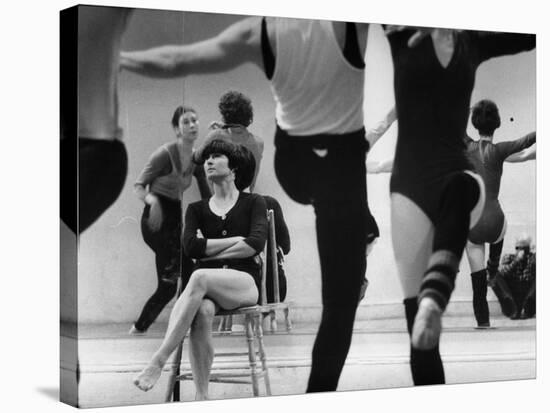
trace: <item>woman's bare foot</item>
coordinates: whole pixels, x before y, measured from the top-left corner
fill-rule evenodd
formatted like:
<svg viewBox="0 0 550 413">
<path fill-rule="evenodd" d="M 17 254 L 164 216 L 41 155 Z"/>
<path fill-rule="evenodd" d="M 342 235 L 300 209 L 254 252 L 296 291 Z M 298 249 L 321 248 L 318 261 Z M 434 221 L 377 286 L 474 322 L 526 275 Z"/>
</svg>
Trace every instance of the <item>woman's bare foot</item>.
<svg viewBox="0 0 550 413">
<path fill-rule="evenodd" d="M 150 364 L 144 369 L 142 371 L 136 378 L 134 378 L 133 382 L 137 387 L 143 391 L 147 391 L 153 388 L 156 383 L 160 377 L 162 371 L 162 367 Z"/>
<path fill-rule="evenodd" d="M 418 311 L 413 326 L 411 342 L 413 347 L 420 350 L 428 350 L 432 349 L 438 345 L 442 327 L 441 323 L 442 311 L 438 304 L 431 297 L 425 297 L 420 300 Z"/>
</svg>

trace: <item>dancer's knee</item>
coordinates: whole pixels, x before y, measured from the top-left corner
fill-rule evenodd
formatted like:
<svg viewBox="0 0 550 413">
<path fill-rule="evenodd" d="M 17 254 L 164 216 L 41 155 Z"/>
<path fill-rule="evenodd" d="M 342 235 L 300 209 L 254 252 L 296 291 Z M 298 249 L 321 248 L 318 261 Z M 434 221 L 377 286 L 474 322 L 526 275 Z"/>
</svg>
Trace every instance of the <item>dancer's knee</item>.
<svg viewBox="0 0 550 413">
<path fill-rule="evenodd" d="M 186 288 L 190 293 L 200 293 L 204 294 L 207 290 L 208 269 L 197 269 L 192 273 Z"/>
</svg>

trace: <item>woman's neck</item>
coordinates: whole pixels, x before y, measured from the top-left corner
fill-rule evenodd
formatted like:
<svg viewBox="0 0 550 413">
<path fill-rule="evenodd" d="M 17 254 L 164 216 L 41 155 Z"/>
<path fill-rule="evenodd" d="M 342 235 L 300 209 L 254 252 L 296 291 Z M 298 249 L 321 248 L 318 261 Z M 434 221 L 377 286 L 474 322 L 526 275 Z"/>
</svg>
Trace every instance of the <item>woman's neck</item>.
<svg viewBox="0 0 550 413">
<path fill-rule="evenodd" d="M 183 151 L 187 153 L 188 152 L 192 152 L 194 144 L 194 141 L 189 140 L 185 139 L 182 136 L 178 136 L 177 141 L 176 141 L 179 148 Z"/>
<path fill-rule="evenodd" d="M 214 193 L 213 198 L 220 201 L 231 201 L 237 199 L 239 195 L 239 190 L 237 189 L 233 180 L 230 181 L 224 180 L 223 181 L 214 183 L 213 186 Z"/>
<path fill-rule="evenodd" d="M 479 137 L 480 140 L 486 140 L 492 142 L 493 138 L 493 135 L 484 135 L 480 134 Z"/>
</svg>

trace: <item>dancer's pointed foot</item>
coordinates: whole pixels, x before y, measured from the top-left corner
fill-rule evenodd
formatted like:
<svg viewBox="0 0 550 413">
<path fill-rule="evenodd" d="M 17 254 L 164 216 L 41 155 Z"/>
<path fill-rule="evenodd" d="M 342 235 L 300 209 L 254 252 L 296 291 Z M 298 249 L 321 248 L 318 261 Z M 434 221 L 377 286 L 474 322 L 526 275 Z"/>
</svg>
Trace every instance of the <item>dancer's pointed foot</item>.
<svg viewBox="0 0 550 413">
<path fill-rule="evenodd" d="M 150 364 L 144 369 L 142 371 L 138 376 L 134 378 L 133 382 L 137 387 L 143 391 L 147 391 L 153 388 L 156 383 L 160 377 L 162 370 L 162 368 L 158 366 Z"/>
<path fill-rule="evenodd" d="M 420 300 L 417 314 L 415 318 L 412 333 L 411 343 L 414 348 L 420 350 L 429 350 L 435 348 L 438 344 L 442 327 L 441 323 L 441 319 L 443 311 L 433 299 L 429 297 L 425 297 Z"/>
</svg>

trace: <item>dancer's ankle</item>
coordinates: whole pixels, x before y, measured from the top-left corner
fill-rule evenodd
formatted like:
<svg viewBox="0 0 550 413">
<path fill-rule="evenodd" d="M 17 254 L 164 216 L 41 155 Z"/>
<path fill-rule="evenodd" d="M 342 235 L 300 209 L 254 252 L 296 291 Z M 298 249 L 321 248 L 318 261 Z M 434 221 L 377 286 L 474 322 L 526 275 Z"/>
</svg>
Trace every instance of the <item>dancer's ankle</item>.
<svg viewBox="0 0 550 413">
<path fill-rule="evenodd" d="M 439 312 L 440 314 L 443 313 L 443 310 L 437 302 L 436 300 L 429 296 L 425 296 L 420 299 L 419 304 L 419 308 L 422 307 Z"/>
</svg>

